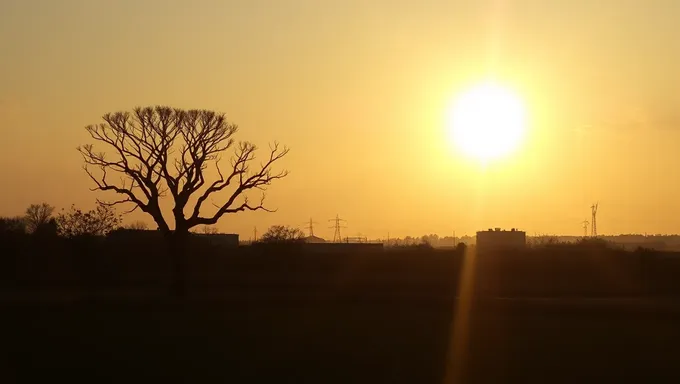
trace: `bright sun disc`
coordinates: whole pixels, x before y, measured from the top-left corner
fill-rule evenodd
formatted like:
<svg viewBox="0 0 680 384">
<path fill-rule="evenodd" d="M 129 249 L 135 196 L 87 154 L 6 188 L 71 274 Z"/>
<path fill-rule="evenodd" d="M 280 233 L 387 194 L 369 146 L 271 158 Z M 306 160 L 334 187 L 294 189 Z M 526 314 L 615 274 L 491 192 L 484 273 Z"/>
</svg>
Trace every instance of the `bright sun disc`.
<svg viewBox="0 0 680 384">
<path fill-rule="evenodd" d="M 515 94 L 509 90 L 493 83 L 483 83 L 462 94 L 448 111 L 447 129 L 452 143 L 463 153 L 484 163 L 506 156 L 517 149 L 520 145 L 524 137 L 526 128 L 526 112 L 521 99 Z"/>
</svg>

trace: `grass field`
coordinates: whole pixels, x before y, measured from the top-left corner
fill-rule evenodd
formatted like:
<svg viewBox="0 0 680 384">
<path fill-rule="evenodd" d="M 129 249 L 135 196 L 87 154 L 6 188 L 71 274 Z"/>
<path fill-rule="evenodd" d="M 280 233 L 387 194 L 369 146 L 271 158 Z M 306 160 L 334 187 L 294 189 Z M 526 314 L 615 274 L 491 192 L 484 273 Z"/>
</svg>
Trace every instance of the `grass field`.
<svg viewBox="0 0 680 384">
<path fill-rule="evenodd" d="M 2 369 L 3 383 L 51 380 L 57 378 L 93 382 L 225 382 L 248 383 L 276 382 L 297 383 L 441 383 L 445 373 L 447 352 L 451 338 L 453 307 L 440 302 L 372 300 L 312 301 L 213 301 L 190 301 L 181 305 L 161 302 L 99 302 L 62 304 L 4 305 L 2 344 L 7 366 Z M 680 377 L 680 304 L 647 300 L 506 300 L 482 300 L 473 303 L 463 382 L 564 383 L 583 382 L 676 382 Z"/>
<path fill-rule="evenodd" d="M 331 255 L 247 253 L 225 256 L 206 252 L 193 256 L 191 296 L 183 302 L 166 300 L 161 255 L 132 255 L 118 252 L 69 254 L 28 252 L 7 260 L 0 294 L 1 350 L 0 383 L 57 381 L 99 383 L 109 382 L 346 383 L 441 383 L 453 377 L 456 383 L 641 383 L 680 382 L 680 295 L 676 276 L 680 276 L 677 259 L 655 254 L 629 253 L 599 249 L 558 248 L 548 250 L 475 259 L 462 258 L 460 253 L 417 250 L 369 254 Z M 469 276 L 469 290 L 461 289 Z"/>
</svg>

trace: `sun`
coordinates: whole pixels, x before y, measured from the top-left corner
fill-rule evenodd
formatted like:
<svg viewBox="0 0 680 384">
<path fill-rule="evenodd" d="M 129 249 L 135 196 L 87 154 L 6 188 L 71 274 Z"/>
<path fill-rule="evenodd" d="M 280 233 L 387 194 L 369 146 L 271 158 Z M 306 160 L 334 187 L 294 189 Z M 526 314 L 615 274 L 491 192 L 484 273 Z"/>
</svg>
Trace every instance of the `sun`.
<svg viewBox="0 0 680 384">
<path fill-rule="evenodd" d="M 509 89 L 493 82 L 486 82 L 475 86 L 460 95 L 454 102 L 447 112 L 447 129 L 451 143 L 463 153 L 485 164 L 504 157 L 516 151 L 523 141 L 526 131 L 526 112 L 522 99 Z"/>
</svg>

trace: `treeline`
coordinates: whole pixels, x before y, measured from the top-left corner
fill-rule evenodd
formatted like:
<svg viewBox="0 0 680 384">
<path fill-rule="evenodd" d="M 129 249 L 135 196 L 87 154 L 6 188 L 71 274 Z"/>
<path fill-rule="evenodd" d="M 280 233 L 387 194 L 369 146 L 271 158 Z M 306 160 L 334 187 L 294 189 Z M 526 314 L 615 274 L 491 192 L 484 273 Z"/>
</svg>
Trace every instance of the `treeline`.
<svg viewBox="0 0 680 384">
<path fill-rule="evenodd" d="M 674 253 L 640 249 L 631 252 L 611 247 L 604 241 L 587 241 L 575 244 L 552 244 L 499 254 L 483 254 L 465 260 L 466 247 L 443 250 L 424 246 L 392 247 L 381 250 L 355 250 L 351 252 L 327 254 L 311 252 L 305 243 L 262 243 L 252 246 L 230 247 L 208 243 L 203 236 L 191 236 L 189 245 L 188 288 L 194 294 L 218 294 L 233 297 L 248 297 L 254 295 L 283 298 L 308 297 L 351 297 L 358 299 L 376 297 L 432 299 L 448 299 L 456 294 L 462 274 L 472 273 L 475 295 L 479 297 L 529 297 L 680 296 L 680 256 Z M 68 291 L 95 294 L 101 291 L 164 295 L 172 276 L 166 243 L 157 231 L 116 230 L 107 236 L 87 236 L 65 237 L 5 232 L 0 237 L 0 284 L 4 293 Z"/>
<path fill-rule="evenodd" d="M 680 235 L 663 235 L 657 234 L 653 235 L 633 234 L 623 234 L 619 235 L 597 236 L 598 239 L 608 242 L 611 246 L 634 251 L 637 247 L 650 249 L 672 251 L 680 251 Z M 533 237 L 528 237 L 528 243 L 533 244 L 558 243 L 573 243 L 581 241 L 584 239 L 589 239 L 589 237 L 573 236 L 535 236 Z"/>
<path fill-rule="evenodd" d="M 42 237 L 57 236 L 68 238 L 83 236 L 103 236 L 115 229 L 120 228 L 122 221 L 121 215 L 117 214 L 113 206 L 99 203 L 94 210 L 84 211 L 72 205 L 69 210 L 62 209 L 58 214 L 54 215 L 55 207 L 45 203 L 40 204 L 31 204 L 22 216 L 8 217 L 0 217 L 0 236 L 18 236 L 26 234 L 37 235 Z M 130 228 L 146 228 L 141 222 L 131 224 Z"/>
<path fill-rule="evenodd" d="M 660 251 L 639 247 L 632 251 L 624 249 L 603 239 L 586 239 L 573 243 L 549 243 L 521 250 L 505 252 L 501 255 L 487 255 L 477 259 L 477 274 L 480 278 L 476 293 L 483 295 L 508 296 L 510 297 L 521 296 L 578 297 L 583 296 L 680 296 L 680 286 L 677 282 L 680 277 L 680 253 Z"/>
<path fill-rule="evenodd" d="M 612 236 L 596 236 L 598 240 L 607 242 L 612 247 L 617 247 L 629 250 L 634 250 L 639 247 L 649 249 L 673 251 L 680 251 L 680 235 L 653 235 L 631 234 L 623 234 Z M 391 238 L 382 241 L 387 246 L 402 246 L 423 244 L 438 248 L 449 248 L 457 245 L 461 243 L 468 245 L 472 245 L 476 243 L 476 236 L 463 236 L 459 237 L 447 236 L 440 237 L 436 234 L 430 234 L 421 236 L 407 236 L 403 238 Z M 527 245 L 531 247 L 539 247 L 547 244 L 566 243 L 578 243 L 584 240 L 593 240 L 589 237 L 579 236 L 538 235 L 536 236 L 527 236 Z"/>
<path fill-rule="evenodd" d="M 406 236 L 402 238 L 390 238 L 383 241 L 386 246 L 397 246 L 395 247 L 403 246 L 422 245 L 426 245 L 437 248 L 444 247 L 448 248 L 457 246 L 462 243 L 468 245 L 475 243 L 475 238 L 471 236 L 454 237 L 454 236 L 440 236 L 436 234 L 428 234 L 430 235 L 416 236 Z"/>
<path fill-rule="evenodd" d="M 434 297 L 451 296 L 452 277 L 456 275 L 460 257 L 455 257 L 455 252 L 439 253 L 419 247 L 408 247 L 395 252 L 361 251 L 348 253 L 321 254 L 309 251 L 303 243 L 260 243 L 250 246 L 232 247 L 216 245 L 199 236 L 191 236 L 189 240 L 188 275 L 188 292 L 207 294 L 217 293 L 238 296 L 259 295 L 301 295 L 310 296 L 328 294 L 393 294 L 401 292 L 407 295 L 429 292 L 426 296 Z M 114 231 L 108 236 L 85 236 L 70 238 L 54 237 L 42 239 L 26 234 L 6 237 L 0 241 L 0 281 L 5 292 L 43 291 L 48 292 L 114 292 L 165 295 L 172 278 L 172 266 L 168 256 L 167 243 L 159 236 L 152 236 L 156 231 L 145 231 L 145 236 L 126 235 L 120 231 Z"/>
</svg>

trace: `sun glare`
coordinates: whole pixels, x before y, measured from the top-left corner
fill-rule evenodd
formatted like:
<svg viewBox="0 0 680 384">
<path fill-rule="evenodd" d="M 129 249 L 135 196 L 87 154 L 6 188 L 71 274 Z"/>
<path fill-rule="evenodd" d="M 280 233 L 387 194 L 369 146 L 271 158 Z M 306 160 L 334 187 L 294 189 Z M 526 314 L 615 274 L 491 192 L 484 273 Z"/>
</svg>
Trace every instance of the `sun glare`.
<svg viewBox="0 0 680 384">
<path fill-rule="evenodd" d="M 461 94 L 448 110 L 447 128 L 452 144 L 466 155 L 484 163 L 499 159 L 508 155 L 517 150 L 524 138 L 526 130 L 526 111 L 522 101 L 517 95 L 510 90 L 492 82 L 487 82 L 476 86 Z"/>
</svg>

